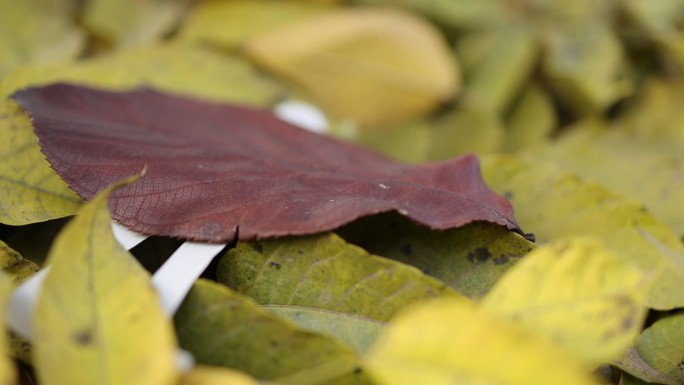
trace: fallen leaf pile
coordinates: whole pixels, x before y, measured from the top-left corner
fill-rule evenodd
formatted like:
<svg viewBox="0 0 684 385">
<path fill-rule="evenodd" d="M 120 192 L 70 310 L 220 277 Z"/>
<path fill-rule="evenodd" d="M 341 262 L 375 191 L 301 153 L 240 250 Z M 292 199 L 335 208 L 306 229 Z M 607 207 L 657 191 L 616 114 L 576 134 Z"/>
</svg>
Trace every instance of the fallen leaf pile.
<svg viewBox="0 0 684 385">
<path fill-rule="evenodd" d="M 0 0 L 0 316 L 12 290 L 44 267 L 51 266 L 35 310 L 32 342 L 0 329 L 0 384 L 284 385 L 601 384 L 684 384 L 684 243 L 684 108 L 680 105 L 684 82 L 684 1 L 378 0 Z M 149 277 L 179 245 L 180 239 L 231 243 L 199 279 L 172 320 L 165 316 Z M 326 135 L 313 134 L 278 120 L 270 110 L 285 100 L 305 101 L 323 110 L 330 124 Z M 152 237 L 128 252 L 121 248 L 111 233 L 111 218 Z M 182 350 L 195 358 L 194 368 L 178 366 Z"/>
</svg>

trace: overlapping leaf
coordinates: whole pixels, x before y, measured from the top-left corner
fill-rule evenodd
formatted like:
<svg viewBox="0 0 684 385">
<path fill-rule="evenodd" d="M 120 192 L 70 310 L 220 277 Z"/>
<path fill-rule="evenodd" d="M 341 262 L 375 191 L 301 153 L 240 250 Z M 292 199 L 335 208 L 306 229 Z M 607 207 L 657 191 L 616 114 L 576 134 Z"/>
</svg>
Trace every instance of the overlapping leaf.
<svg viewBox="0 0 684 385">
<path fill-rule="evenodd" d="M 517 231 L 511 207 L 506 200 L 490 191 L 481 179 L 477 157 L 469 156 L 444 162 L 417 166 L 399 164 L 374 153 L 337 140 L 308 132 L 278 120 L 271 112 L 237 105 L 215 104 L 144 90 L 117 93 L 60 84 L 21 91 L 14 97 L 31 115 L 42 149 L 57 172 L 86 200 L 113 181 L 147 168 L 144 180 L 113 193 L 109 203 L 115 219 L 138 232 L 217 242 L 230 240 L 237 235 L 242 239 L 317 233 L 332 229 L 365 215 L 394 210 L 434 229 L 458 227 L 473 221 L 490 221 Z"/>
<path fill-rule="evenodd" d="M 0 328 L 0 384 L 5 385 L 14 385 L 16 382 L 17 376 L 15 364 L 9 355 L 8 342 L 8 336 L 6 331 L 4 328 Z M 3 273 L 0 272 L 0 315 L 4 320 L 5 309 L 12 287 L 12 278 Z"/>
<path fill-rule="evenodd" d="M 8 275 L 15 286 L 17 286 L 37 272 L 40 268 L 34 263 L 25 259 L 16 251 L 11 248 L 6 244 L 0 240 L 0 268 Z"/>
<path fill-rule="evenodd" d="M 214 0 L 200 2 L 184 23 L 179 37 L 182 41 L 209 43 L 229 49 L 236 49 L 248 39 L 257 35 L 298 21 L 330 9 L 322 4 L 310 1 L 282 0 L 234 0 L 230 1 Z"/>
<path fill-rule="evenodd" d="M 10 70 L 26 64 L 46 64 L 52 62 L 66 61 L 79 55 L 85 43 L 85 36 L 72 21 L 73 3 L 68 0 L 28 0 L 24 1 L 2 0 L 0 4 L 0 42 L 0 79 L 4 77 Z"/>
<path fill-rule="evenodd" d="M 249 299 L 233 292 L 226 287 L 206 280 L 198 280 L 175 317 L 176 330 L 182 347 L 192 352 L 199 363 L 226 367 L 243 371 L 261 380 L 267 380 L 282 384 L 367 384 L 369 381 L 360 366 L 359 358 L 347 347 L 332 339 L 298 329 L 291 324 L 271 316 Z"/>
<path fill-rule="evenodd" d="M 53 246 L 48 261 L 51 267 L 38 300 L 34 322 L 35 336 L 34 357 L 36 370 L 42 384 L 123 384 L 141 383 L 153 385 L 168 385 L 179 376 L 175 364 L 176 343 L 171 323 L 162 310 L 157 294 L 153 289 L 148 275 L 131 255 L 121 248 L 111 232 L 111 218 L 106 208 L 107 195 L 111 192 L 110 188 L 98 195 L 80 211 L 78 216 L 68 224 Z"/>
<path fill-rule="evenodd" d="M 29 120 L 25 114 L 9 97 L 16 90 L 33 85 L 40 85 L 61 80 L 118 89 L 127 89 L 145 84 L 174 92 L 193 95 L 215 100 L 230 100 L 259 105 L 270 104 L 282 92 L 281 88 L 261 76 L 249 65 L 243 61 L 196 47 L 172 45 L 164 45 L 128 51 L 71 65 L 58 65 L 43 67 L 27 67 L 13 72 L 0 82 L 0 130 L 4 139 L 0 143 L 0 222 L 13 225 L 21 225 L 73 214 L 81 201 L 51 169 L 40 152 Z"/>
<path fill-rule="evenodd" d="M 84 25 L 97 36 L 108 42 L 121 47 L 134 46 L 152 43 L 159 39 L 163 34 L 168 33 L 182 16 L 190 2 L 183 0 L 90 0 L 85 4 L 83 19 Z"/>
<path fill-rule="evenodd" d="M 514 157 L 493 157 L 483 158 L 483 174 L 493 188 L 507 195 L 516 206 L 516 213 L 523 226 L 536 234 L 538 239 L 543 242 L 574 236 L 585 235 L 600 237 L 615 254 L 643 270 L 653 274 L 653 282 L 646 299 L 647 306 L 658 309 L 670 309 L 684 306 L 684 280 L 682 274 L 671 268 L 669 258 L 641 234 L 646 231 L 668 247 L 678 252 L 684 250 L 680 240 L 666 225 L 656 219 L 636 203 L 593 183 L 585 181 L 576 175 L 546 164 Z"/>
<path fill-rule="evenodd" d="M 245 48 L 248 55 L 261 65 L 290 80 L 303 90 L 335 120 L 352 120 L 365 127 L 375 127 L 400 121 L 432 110 L 455 95 L 458 87 L 458 76 L 455 63 L 443 39 L 432 26 L 414 15 L 389 9 L 358 9 L 348 8 L 310 17 L 295 24 L 275 29 L 248 40 Z"/>
<path fill-rule="evenodd" d="M 179 385 L 258 385 L 259 383 L 251 377 L 243 373 L 225 368 L 206 366 L 197 366 L 188 373 L 184 374 L 180 381 Z"/>
<path fill-rule="evenodd" d="M 334 234 L 301 238 L 291 238 L 239 244 L 222 258 L 218 266 L 218 279 L 237 291 L 248 295 L 275 313 L 286 317 L 309 329 L 332 335 L 362 351 L 370 345 L 388 320 L 408 304 L 431 298 L 457 295 L 444 284 L 407 265 L 368 254 L 362 249 L 346 243 Z"/>
<path fill-rule="evenodd" d="M 579 238 L 555 242 L 535 250 L 500 279 L 482 301 L 482 307 L 486 310 L 510 319 L 542 335 L 548 335 L 556 342 L 576 354 L 579 360 L 598 365 L 620 357 L 640 332 L 646 314 L 643 299 L 648 289 L 647 275 L 613 254 L 596 239 Z"/>
<path fill-rule="evenodd" d="M 428 384 L 432 385 L 463 384 L 492 385 L 546 385 L 551 383 L 561 385 L 580 385 L 598 384 L 586 374 L 583 367 L 543 337 L 532 333 L 491 315 L 467 301 L 451 299 L 438 301 L 418 306 L 397 317 L 369 356 L 368 369 L 379 384 L 398 385 Z"/>
<path fill-rule="evenodd" d="M 459 292 L 471 298 L 478 299 L 485 295 L 497 280 L 522 257 L 536 246 L 520 236 L 497 226 L 485 223 L 473 223 L 458 229 L 436 232 L 418 225 L 396 215 L 386 215 L 363 218 L 337 231 L 349 242 L 359 245 L 371 253 L 394 259 L 416 267 L 425 273 L 437 278 Z"/>
</svg>

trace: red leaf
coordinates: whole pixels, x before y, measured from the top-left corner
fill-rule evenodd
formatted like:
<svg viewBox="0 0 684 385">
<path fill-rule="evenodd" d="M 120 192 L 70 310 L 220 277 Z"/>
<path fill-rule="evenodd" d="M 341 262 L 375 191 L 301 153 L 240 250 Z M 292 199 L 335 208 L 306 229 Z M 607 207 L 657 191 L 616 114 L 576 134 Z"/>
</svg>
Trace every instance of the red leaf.
<svg viewBox="0 0 684 385">
<path fill-rule="evenodd" d="M 137 173 L 147 166 L 147 174 L 135 183 L 114 193 L 109 202 L 114 219 L 138 232 L 212 242 L 223 242 L 234 238 L 247 239 L 316 233 L 333 229 L 362 216 L 395 210 L 435 230 L 458 227 L 473 221 L 490 221 L 519 232 L 510 202 L 488 189 L 481 178 L 478 159 L 471 155 L 448 161 L 416 166 L 400 164 L 372 152 L 338 140 L 308 132 L 279 120 L 269 111 L 228 104 L 217 104 L 169 95 L 146 89 L 124 92 L 111 92 L 61 84 L 18 91 L 13 98 L 30 113 L 43 151 L 56 171 L 83 198 L 88 199 L 111 183 Z"/>
</svg>

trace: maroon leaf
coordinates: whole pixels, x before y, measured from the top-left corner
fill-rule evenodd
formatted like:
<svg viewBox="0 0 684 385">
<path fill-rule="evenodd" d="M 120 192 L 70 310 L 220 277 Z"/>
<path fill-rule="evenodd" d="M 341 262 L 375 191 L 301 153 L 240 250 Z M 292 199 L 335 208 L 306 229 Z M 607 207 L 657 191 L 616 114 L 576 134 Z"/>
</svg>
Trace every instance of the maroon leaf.
<svg viewBox="0 0 684 385">
<path fill-rule="evenodd" d="M 247 239 L 307 234 L 330 230 L 362 216 L 394 210 L 434 229 L 458 227 L 473 221 L 490 221 L 519 232 L 510 203 L 488 189 L 481 178 L 478 159 L 471 155 L 449 161 L 417 166 L 400 164 L 372 152 L 338 140 L 308 132 L 279 120 L 269 111 L 228 104 L 217 104 L 169 95 L 146 89 L 124 92 L 110 92 L 63 84 L 18 91 L 13 98 L 30 113 L 43 151 L 56 171 L 83 198 L 88 199 L 111 183 L 137 173 L 147 166 L 147 174 L 135 183 L 114 193 L 110 200 L 110 208 L 115 219 L 138 232 L 212 242 L 223 242 L 234 238 Z"/>
</svg>

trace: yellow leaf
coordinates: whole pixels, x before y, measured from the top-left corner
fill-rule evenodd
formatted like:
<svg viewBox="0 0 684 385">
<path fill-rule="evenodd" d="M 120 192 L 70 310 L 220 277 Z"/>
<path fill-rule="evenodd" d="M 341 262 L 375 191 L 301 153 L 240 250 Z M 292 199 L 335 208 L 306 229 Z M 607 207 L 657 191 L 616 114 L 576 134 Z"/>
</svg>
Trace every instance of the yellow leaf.
<svg viewBox="0 0 684 385">
<path fill-rule="evenodd" d="M 314 2 L 279 0 L 235 0 L 231 1 L 217 0 L 206 0 L 197 5 L 183 26 L 179 38 L 184 41 L 207 43 L 230 49 L 237 49 L 246 39 L 267 31 L 278 28 L 316 14 L 330 8 Z"/>
<path fill-rule="evenodd" d="M 8 336 L 4 328 L 0 328 L 0 385 L 11 385 L 16 383 L 16 378 L 17 376 L 14 362 L 9 357 L 9 343 Z M 13 287 L 11 278 L 4 273 L 0 273 L 0 318 L 4 320 L 4 313 L 9 295 Z"/>
<path fill-rule="evenodd" d="M 369 9 L 345 9 L 309 18 L 295 24 L 275 29 L 247 41 L 245 52 L 259 64 L 287 78 L 300 87 L 335 120 L 354 120 L 362 126 L 378 126 L 395 122 L 430 111 L 456 94 L 458 83 L 456 64 L 444 40 L 432 26 L 415 16 L 395 10 Z"/>
<path fill-rule="evenodd" d="M 83 24 L 96 35 L 120 47 L 133 46 L 156 41 L 164 34 L 170 31 L 186 9 L 188 2 L 181 0 L 90 0 L 85 3 L 83 19 Z"/>
<path fill-rule="evenodd" d="M 35 320 L 34 363 L 41 384 L 89 384 L 122 384 L 169 385 L 178 375 L 175 365 L 176 342 L 171 322 L 162 311 L 157 295 L 151 285 L 149 276 L 133 257 L 120 246 L 113 236 L 110 225 L 111 219 L 106 207 L 107 197 L 115 185 L 94 197 L 65 228 L 55 241 L 48 258 L 52 268 L 45 280 L 36 308 Z"/>
<path fill-rule="evenodd" d="M 233 101 L 256 105 L 268 104 L 274 101 L 281 92 L 281 88 L 262 77 L 246 62 L 202 48 L 179 45 L 161 45 L 117 53 L 70 65 L 61 65 L 21 68 L 12 72 L 0 84 L 0 132 L 3 138 L 0 142 L 0 177 L 0 223 L 19 225 L 46 220 L 73 214 L 81 201 L 67 186 L 50 167 L 39 148 L 29 120 L 24 112 L 8 97 L 15 91 L 23 87 L 42 85 L 60 81 L 117 89 L 128 89 L 142 85 L 152 86 L 161 90 L 219 101 Z"/>
<path fill-rule="evenodd" d="M 488 184 L 496 191 L 508 196 L 516 209 L 516 217 L 521 227 L 526 231 L 535 233 L 539 242 L 543 242 L 578 236 L 599 236 L 608 248 L 627 261 L 642 270 L 654 274 L 645 302 L 650 307 L 664 310 L 684 306 L 684 275 L 672 268 L 670 259 L 641 234 L 642 230 L 648 232 L 665 245 L 683 255 L 684 247 L 679 238 L 664 224 L 652 216 L 637 202 L 633 201 L 553 165 L 536 160 L 509 156 L 487 156 L 481 158 L 483 174 Z"/>
<path fill-rule="evenodd" d="M 449 385 L 458 384 L 481 385 L 584 385 L 595 384 L 577 363 L 545 339 L 487 313 L 466 300 L 444 299 L 417 306 L 398 316 L 378 342 L 369 355 L 367 365 L 369 372 L 380 384 L 403 385 Z"/>
<path fill-rule="evenodd" d="M 84 37 L 82 33 L 72 22 L 72 0 L 0 0 L 0 55 L 0 79 L 10 70 L 25 64 L 43 64 L 75 58 L 82 50 L 84 43 Z"/>
<path fill-rule="evenodd" d="M 34 263 L 25 259 L 16 251 L 11 248 L 1 240 L 0 243 L 0 267 L 4 272 L 10 276 L 13 286 L 17 286 L 37 272 L 40 268 Z"/>
<path fill-rule="evenodd" d="M 645 274 L 618 257 L 604 247 L 599 240 L 591 238 L 574 238 L 555 242 L 534 250 L 504 275 L 484 298 L 482 304 L 484 309 L 512 320 L 539 334 L 545 334 L 589 364 L 601 364 L 620 357 L 639 334 L 647 310 L 642 304 L 647 288 Z"/>
<path fill-rule="evenodd" d="M 241 372 L 221 367 L 205 366 L 197 366 L 188 373 L 183 375 L 179 384 L 180 385 L 257 385 L 260 383 L 248 375 Z"/>
</svg>

